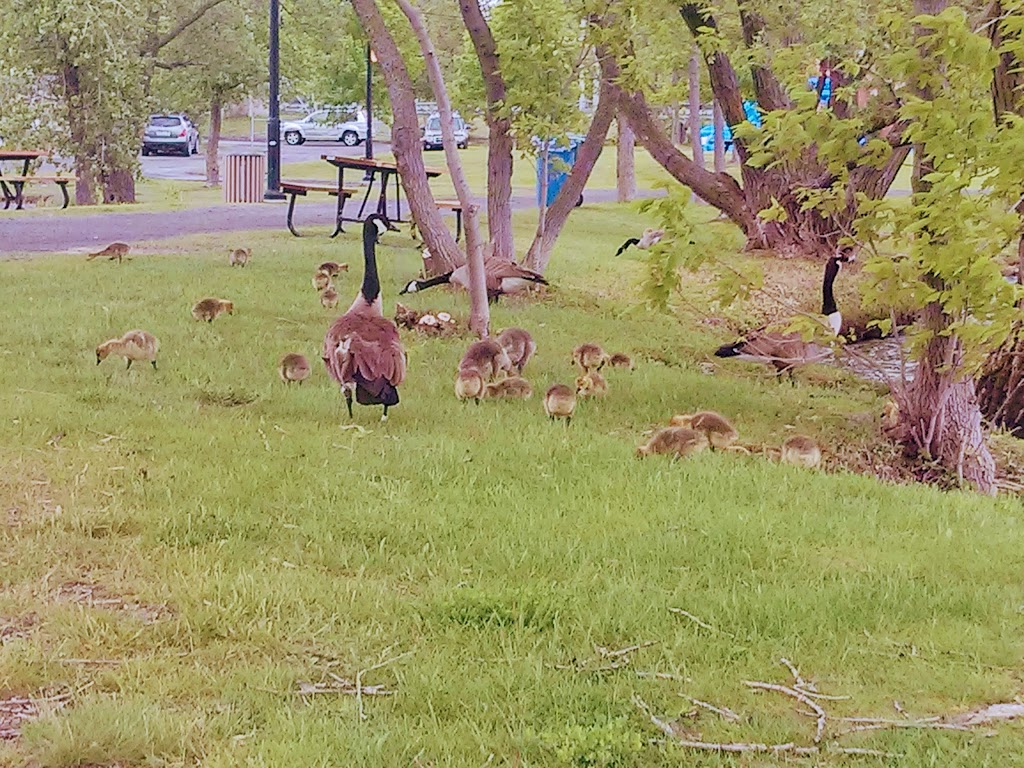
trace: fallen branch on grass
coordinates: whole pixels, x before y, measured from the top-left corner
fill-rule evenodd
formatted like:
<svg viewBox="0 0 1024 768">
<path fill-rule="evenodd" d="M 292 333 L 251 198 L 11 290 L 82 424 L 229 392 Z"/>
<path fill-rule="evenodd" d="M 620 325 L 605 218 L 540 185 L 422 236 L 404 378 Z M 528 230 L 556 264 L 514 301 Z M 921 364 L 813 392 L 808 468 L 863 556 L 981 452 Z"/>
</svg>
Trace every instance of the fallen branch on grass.
<svg viewBox="0 0 1024 768">
<path fill-rule="evenodd" d="M 692 697 L 680 694 L 689 701 L 696 705 L 704 708 L 717 714 L 726 720 L 733 722 L 738 722 L 742 719 L 737 713 L 726 707 L 722 708 L 717 707 L 711 704 Z"/>
<path fill-rule="evenodd" d="M 674 614 L 683 616 L 699 626 L 714 632 L 721 632 L 726 635 L 732 637 L 731 633 L 720 630 L 713 626 L 705 622 L 691 613 L 683 609 L 669 606 L 668 611 Z"/>
<path fill-rule="evenodd" d="M 794 698 L 808 706 L 815 714 L 817 719 L 816 732 L 813 740 L 815 744 L 820 743 L 826 723 L 826 714 L 823 708 L 806 694 L 791 687 L 757 681 L 744 681 L 744 685 L 753 688 L 778 692 Z"/>
<path fill-rule="evenodd" d="M 413 654 L 413 649 L 396 656 L 388 658 L 381 662 L 365 669 L 359 671 L 356 675 L 356 694 L 358 713 L 360 721 L 365 720 L 366 716 L 364 712 L 362 698 L 364 691 L 362 684 L 362 676 L 368 672 L 387 666 Z"/>
</svg>

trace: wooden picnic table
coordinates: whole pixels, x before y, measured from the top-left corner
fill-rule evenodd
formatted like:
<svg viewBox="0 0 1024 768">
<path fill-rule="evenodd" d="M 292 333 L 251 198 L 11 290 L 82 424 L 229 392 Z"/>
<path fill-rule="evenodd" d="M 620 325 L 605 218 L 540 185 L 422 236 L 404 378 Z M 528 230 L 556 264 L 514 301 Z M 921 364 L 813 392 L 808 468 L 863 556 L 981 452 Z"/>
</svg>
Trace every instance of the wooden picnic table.
<svg viewBox="0 0 1024 768">
<path fill-rule="evenodd" d="M 380 192 L 376 212 L 387 217 L 393 222 L 403 222 L 401 214 L 401 188 L 398 167 L 394 162 L 348 156 L 322 155 L 323 159 L 338 169 L 337 190 L 344 190 L 344 173 L 346 169 L 361 171 L 370 179 L 357 217 L 349 220 L 362 221 L 364 212 L 378 174 L 380 175 Z M 389 183 L 392 176 L 394 177 L 395 216 L 391 216 L 388 212 L 387 200 Z M 428 178 L 435 178 L 444 174 L 445 170 L 429 167 L 425 169 Z M 334 235 L 341 231 L 341 207 L 343 203 L 342 196 L 338 195 L 338 222 Z"/>
<path fill-rule="evenodd" d="M 3 195 L 5 204 L 4 209 L 9 208 L 12 202 L 16 204 L 16 210 L 21 210 L 23 206 L 23 189 L 26 182 L 35 179 L 42 181 L 51 181 L 59 185 L 64 199 L 63 209 L 67 207 L 69 200 L 66 186 L 72 179 L 57 176 L 33 177 L 29 175 L 29 169 L 32 161 L 49 156 L 49 152 L 40 150 L 0 150 L 0 191 Z M 4 177 L 2 167 L 3 161 L 23 161 L 22 174 Z"/>
</svg>

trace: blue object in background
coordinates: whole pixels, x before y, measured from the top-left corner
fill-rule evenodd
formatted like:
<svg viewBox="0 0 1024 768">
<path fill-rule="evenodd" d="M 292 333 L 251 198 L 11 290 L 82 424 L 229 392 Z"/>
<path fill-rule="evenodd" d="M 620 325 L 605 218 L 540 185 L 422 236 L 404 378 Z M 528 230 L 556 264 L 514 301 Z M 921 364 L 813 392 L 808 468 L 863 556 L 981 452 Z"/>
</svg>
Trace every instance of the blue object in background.
<svg viewBox="0 0 1024 768">
<path fill-rule="evenodd" d="M 742 105 L 748 122 L 757 127 L 761 127 L 762 119 L 756 103 L 751 100 L 744 100 Z M 710 152 L 714 150 L 714 124 L 706 124 L 701 126 L 700 139 L 703 151 Z M 730 125 L 726 124 L 723 127 L 723 142 L 726 152 L 731 148 L 733 141 Z"/>
<path fill-rule="evenodd" d="M 826 76 L 820 96 L 820 102 L 825 105 L 828 105 L 831 95 L 831 78 Z M 812 90 L 816 91 L 820 77 L 814 76 L 808 79 L 808 83 L 811 89 Z"/>
<path fill-rule="evenodd" d="M 550 140 L 548 147 L 547 192 L 545 207 L 549 207 L 552 203 L 561 189 L 575 162 L 579 146 L 583 141 L 584 137 L 576 135 L 569 135 L 567 145 L 555 139 Z M 544 173 L 544 158 L 542 154 L 538 154 L 536 165 L 536 191 L 537 205 L 541 205 L 542 180 Z M 536 146 L 540 146 L 540 139 L 534 138 L 533 142 Z"/>
</svg>

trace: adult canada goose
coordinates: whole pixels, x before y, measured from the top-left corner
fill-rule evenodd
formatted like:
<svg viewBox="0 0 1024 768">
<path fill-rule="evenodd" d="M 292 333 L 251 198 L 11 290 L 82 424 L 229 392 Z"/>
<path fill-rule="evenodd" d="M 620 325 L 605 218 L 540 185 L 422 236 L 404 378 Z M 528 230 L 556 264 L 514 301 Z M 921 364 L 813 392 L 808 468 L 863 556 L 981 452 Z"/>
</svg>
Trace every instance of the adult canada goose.
<svg viewBox="0 0 1024 768">
<path fill-rule="evenodd" d="M 629 238 L 620 246 L 615 255 L 616 256 L 620 255 L 631 246 L 635 246 L 642 250 L 648 249 L 659 242 L 664 235 L 665 229 L 660 229 L 646 228 L 640 238 Z"/>
<path fill-rule="evenodd" d="M 832 355 L 832 349 L 817 343 L 804 340 L 799 332 L 787 333 L 768 330 L 758 330 L 731 344 L 724 345 L 715 351 L 715 357 L 733 357 L 773 365 L 779 374 L 789 371 L 791 375 L 795 366 L 822 361 Z M 838 335 L 842 325 L 842 317 L 837 307 L 833 291 L 833 285 L 843 263 L 854 260 L 852 256 L 843 252 L 830 258 L 825 267 L 822 286 L 822 313 L 826 318 L 833 334 Z"/>
<path fill-rule="evenodd" d="M 485 282 L 489 303 L 495 303 L 503 295 L 521 292 L 532 282 L 547 285 L 546 279 L 538 273 L 521 266 L 514 262 L 492 258 L 484 258 Z M 465 290 L 469 291 L 469 274 L 467 265 L 462 265 L 452 271 L 429 279 L 409 281 L 399 294 L 403 294 L 415 292 L 446 283 L 457 286 Z"/>
<path fill-rule="evenodd" d="M 322 356 L 330 376 L 341 385 L 350 418 L 354 415 L 352 409 L 353 392 L 357 402 L 363 405 L 383 405 L 382 421 L 387 419 L 388 409 L 399 402 L 398 387 L 404 379 L 406 371 L 406 358 L 395 323 L 383 316 L 375 249 L 380 234 L 387 229 L 394 229 L 388 220 L 380 214 L 371 214 L 363 223 L 364 276 L 360 290 L 350 308 L 331 325 L 325 337 Z"/>
</svg>

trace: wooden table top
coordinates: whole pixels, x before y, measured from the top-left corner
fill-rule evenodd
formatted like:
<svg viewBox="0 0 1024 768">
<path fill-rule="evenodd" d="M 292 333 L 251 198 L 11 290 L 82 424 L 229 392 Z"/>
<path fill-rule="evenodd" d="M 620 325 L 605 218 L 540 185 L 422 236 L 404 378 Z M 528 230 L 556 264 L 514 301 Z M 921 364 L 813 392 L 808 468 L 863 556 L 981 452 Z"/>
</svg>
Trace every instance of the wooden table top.
<svg viewBox="0 0 1024 768">
<path fill-rule="evenodd" d="M 392 161 L 386 161 L 349 156 L 322 155 L 322 159 L 333 165 L 348 168 L 368 170 L 385 170 L 398 172 L 397 164 Z M 436 177 L 445 174 L 444 169 L 426 167 L 425 170 L 428 177 Z"/>
<path fill-rule="evenodd" d="M 0 160 L 30 160 L 48 156 L 50 152 L 38 150 L 4 150 L 0 149 Z"/>
</svg>

